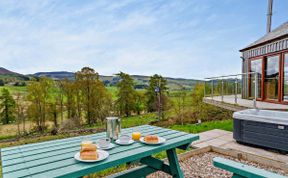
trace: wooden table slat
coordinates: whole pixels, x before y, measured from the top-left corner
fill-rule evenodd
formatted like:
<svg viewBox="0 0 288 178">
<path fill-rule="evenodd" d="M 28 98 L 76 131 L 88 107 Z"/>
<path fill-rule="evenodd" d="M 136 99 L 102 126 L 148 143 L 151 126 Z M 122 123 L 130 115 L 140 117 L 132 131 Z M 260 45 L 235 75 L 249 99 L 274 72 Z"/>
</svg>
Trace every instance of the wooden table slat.
<svg viewBox="0 0 288 178">
<path fill-rule="evenodd" d="M 47 147 L 65 144 L 77 142 L 81 141 L 84 138 L 88 136 L 96 137 L 101 136 L 106 136 L 106 133 L 104 132 L 100 132 L 102 133 L 99 133 L 83 136 L 69 138 L 65 139 L 61 139 L 52 141 L 48 141 L 39 143 L 35 143 L 27 145 L 24 145 L 6 148 L 1 149 L 1 155 L 4 156 L 17 153 L 19 147 L 24 151 L 29 151 Z M 150 127 L 146 126 L 146 127 L 141 126 L 143 127 L 136 127 L 124 129 L 121 131 L 126 132 L 131 132 L 132 130 L 137 128 L 143 130 L 148 129 L 158 128 L 159 130 L 159 127 L 154 127 L 156 126 Z"/>
</svg>

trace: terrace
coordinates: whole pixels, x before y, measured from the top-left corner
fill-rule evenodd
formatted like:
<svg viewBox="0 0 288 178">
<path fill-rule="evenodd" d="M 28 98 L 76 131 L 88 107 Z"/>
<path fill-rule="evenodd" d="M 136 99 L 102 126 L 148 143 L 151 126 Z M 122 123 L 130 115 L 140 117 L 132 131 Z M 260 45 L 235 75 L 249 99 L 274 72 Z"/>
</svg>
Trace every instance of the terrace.
<svg viewBox="0 0 288 178">
<path fill-rule="evenodd" d="M 203 100 L 205 103 L 215 105 L 215 106 L 234 111 L 237 111 L 250 108 L 254 108 L 272 110 L 288 110 L 288 105 L 285 103 L 282 104 L 277 102 L 262 100 L 258 97 L 262 92 L 261 87 L 259 83 L 258 73 L 252 72 L 248 73 L 245 73 L 233 75 L 222 76 L 207 78 L 205 80 L 205 85 L 204 96 Z"/>
</svg>

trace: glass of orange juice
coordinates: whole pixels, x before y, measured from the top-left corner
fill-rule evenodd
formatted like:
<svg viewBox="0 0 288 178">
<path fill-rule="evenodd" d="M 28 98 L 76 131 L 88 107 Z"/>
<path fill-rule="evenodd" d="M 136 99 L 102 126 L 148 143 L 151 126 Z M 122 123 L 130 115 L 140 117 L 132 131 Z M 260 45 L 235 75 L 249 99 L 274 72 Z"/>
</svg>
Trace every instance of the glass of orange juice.
<svg viewBox="0 0 288 178">
<path fill-rule="evenodd" d="M 133 132 L 132 135 L 132 139 L 136 141 L 140 139 L 141 135 L 141 133 L 139 132 Z"/>
</svg>

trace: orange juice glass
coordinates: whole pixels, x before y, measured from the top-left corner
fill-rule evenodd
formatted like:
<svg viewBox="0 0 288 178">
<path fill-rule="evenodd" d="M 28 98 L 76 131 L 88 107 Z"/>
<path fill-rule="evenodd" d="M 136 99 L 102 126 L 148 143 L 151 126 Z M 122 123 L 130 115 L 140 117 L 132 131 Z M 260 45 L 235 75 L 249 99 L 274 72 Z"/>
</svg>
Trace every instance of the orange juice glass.
<svg viewBox="0 0 288 178">
<path fill-rule="evenodd" d="M 132 135 L 132 139 L 136 141 L 140 139 L 141 135 L 141 133 L 139 132 L 133 132 Z"/>
</svg>

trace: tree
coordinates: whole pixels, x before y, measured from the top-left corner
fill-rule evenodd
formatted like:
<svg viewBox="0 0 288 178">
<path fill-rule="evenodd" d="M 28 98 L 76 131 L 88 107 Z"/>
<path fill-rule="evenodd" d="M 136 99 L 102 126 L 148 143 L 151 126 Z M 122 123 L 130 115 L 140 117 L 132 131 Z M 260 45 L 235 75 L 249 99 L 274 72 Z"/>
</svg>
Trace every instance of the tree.
<svg viewBox="0 0 288 178">
<path fill-rule="evenodd" d="M 3 80 L 1 78 L 0 80 L 0 86 L 4 86 L 5 85 Z"/>
<path fill-rule="evenodd" d="M 149 82 L 149 86 L 147 89 L 146 95 L 147 99 L 147 103 L 146 104 L 148 112 L 154 112 L 158 110 L 159 114 L 159 117 L 163 118 L 163 115 L 162 110 L 166 110 L 167 105 L 168 107 L 168 103 L 167 90 L 168 90 L 167 85 L 167 81 L 160 75 L 159 75 L 156 74 L 151 77 L 150 78 Z"/>
<path fill-rule="evenodd" d="M 67 114 L 68 119 L 75 118 L 77 114 L 76 105 L 76 96 L 78 92 L 79 94 L 79 90 L 77 90 L 76 86 L 75 81 L 70 81 L 67 79 L 65 79 L 61 84 L 61 91 L 64 95 L 66 99 L 65 106 L 66 106 Z"/>
<path fill-rule="evenodd" d="M 107 117 L 110 111 L 112 101 L 111 96 L 108 92 L 103 83 L 103 82 L 100 81 L 98 73 L 94 71 L 94 69 L 88 67 L 84 67 L 80 71 L 76 73 L 76 86 L 78 91 L 80 91 L 80 95 L 77 95 L 78 110 L 80 109 L 81 111 L 80 103 L 82 103 L 83 109 L 84 113 L 85 111 L 85 116 L 87 124 L 92 125 L 92 124 L 97 122 L 98 121 L 103 121 L 105 117 Z"/>
<path fill-rule="evenodd" d="M 182 126 L 184 123 L 183 119 L 184 120 L 183 116 L 185 108 L 186 99 L 187 97 L 187 93 L 184 89 L 183 87 L 181 91 L 180 89 L 180 91 L 176 93 L 176 98 L 174 102 L 174 108 L 175 112 L 181 123 Z"/>
<path fill-rule="evenodd" d="M 46 121 L 48 112 L 48 104 L 49 100 L 51 97 L 51 93 L 50 91 L 53 85 L 53 81 L 50 79 L 44 77 L 39 79 L 39 82 L 35 81 L 32 81 L 28 87 L 27 86 L 28 92 L 27 98 L 29 102 L 30 100 L 30 104 L 28 108 L 28 112 L 31 119 L 36 123 L 37 129 L 38 131 L 43 132 L 46 128 Z"/>
<path fill-rule="evenodd" d="M 59 104 L 59 109 L 61 122 L 63 122 L 63 118 L 64 118 L 63 114 L 64 110 L 64 88 L 63 81 L 58 81 L 56 84 L 56 85 L 58 89 L 57 100 L 56 98 L 57 102 L 58 106 Z"/>
<path fill-rule="evenodd" d="M 17 127 L 19 137 L 21 134 L 20 124 L 22 121 L 23 127 L 22 129 L 24 134 L 26 133 L 25 126 L 25 110 L 24 112 L 25 108 L 24 105 L 22 101 L 23 101 L 23 99 L 20 93 L 18 92 L 16 95 L 16 106 L 17 120 L 16 118 L 17 122 Z"/>
<path fill-rule="evenodd" d="M 15 116 L 13 115 L 15 108 L 15 101 L 11 95 L 10 94 L 9 90 L 5 88 L 3 88 L 2 91 L 2 95 L 0 97 L 0 109 L 1 113 L 0 114 L 1 120 L 3 124 L 8 124 L 13 121 L 15 120 Z"/>
<path fill-rule="evenodd" d="M 137 92 L 136 90 L 136 96 L 135 107 L 135 111 L 139 116 L 141 113 L 145 108 L 145 101 L 146 99 L 144 93 L 140 92 Z"/>
<path fill-rule="evenodd" d="M 196 112 L 197 112 L 197 116 L 196 116 L 199 120 L 206 119 L 208 118 L 209 112 L 211 112 L 212 111 L 211 106 L 206 104 L 203 102 L 204 92 L 204 84 L 198 83 L 197 83 L 194 88 L 193 92 L 192 93 L 192 108 L 193 106 Z"/>
<path fill-rule="evenodd" d="M 98 74 L 96 73 L 95 73 L 94 69 L 87 67 L 83 67 L 80 72 L 79 70 L 76 74 L 76 78 L 77 84 L 78 84 L 81 91 L 81 93 L 83 97 L 83 105 L 85 109 L 86 115 L 87 124 L 91 125 L 92 123 L 92 111 L 93 105 L 92 107 L 93 89 L 93 85 L 94 81 Z"/>
<path fill-rule="evenodd" d="M 57 101 L 49 103 L 49 107 L 48 109 L 49 113 L 49 117 L 50 119 L 54 124 L 54 128 L 58 128 L 58 119 L 57 121 L 58 117 L 58 114 Z"/>
<path fill-rule="evenodd" d="M 134 84 L 133 80 L 129 75 L 122 72 L 118 73 L 120 74 L 116 74 L 120 77 L 120 81 L 117 85 L 118 91 L 117 95 L 118 99 L 116 101 L 117 108 L 120 115 L 126 115 L 127 117 L 130 116 L 132 111 L 135 110 L 136 96 L 136 92 L 134 88 Z"/>
<path fill-rule="evenodd" d="M 97 121 L 101 121 L 103 124 L 104 119 L 109 115 L 112 107 L 112 97 L 111 95 L 105 87 L 104 83 L 99 80 L 99 76 L 97 75 L 95 83 L 95 90 L 93 90 L 93 96 L 95 96 L 91 99 L 93 100 L 92 105 L 93 106 L 92 111 L 93 115 L 96 120 L 95 122 Z"/>
</svg>

